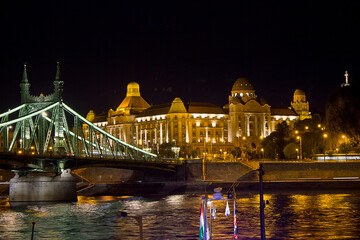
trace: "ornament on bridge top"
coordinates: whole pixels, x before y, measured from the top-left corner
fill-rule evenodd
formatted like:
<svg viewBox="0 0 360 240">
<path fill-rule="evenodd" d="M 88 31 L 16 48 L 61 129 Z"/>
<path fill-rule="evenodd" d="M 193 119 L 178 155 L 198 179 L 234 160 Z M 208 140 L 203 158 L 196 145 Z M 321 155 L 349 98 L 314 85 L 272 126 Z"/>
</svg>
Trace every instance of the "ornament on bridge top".
<svg viewBox="0 0 360 240">
<path fill-rule="evenodd" d="M 58 60 L 57 65 L 57 69 L 54 83 L 54 93 L 53 93 L 49 95 L 45 95 L 41 93 L 40 96 L 34 96 L 30 94 L 30 87 L 31 85 L 28 80 L 27 71 L 27 66 L 25 62 L 24 66 L 24 69 L 22 82 L 20 83 L 21 93 L 21 103 L 23 104 L 38 103 L 51 103 L 60 101 L 62 98 L 63 86 L 64 82 L 61 80 L 60 73 L 60 65 Z"/>
</svg>

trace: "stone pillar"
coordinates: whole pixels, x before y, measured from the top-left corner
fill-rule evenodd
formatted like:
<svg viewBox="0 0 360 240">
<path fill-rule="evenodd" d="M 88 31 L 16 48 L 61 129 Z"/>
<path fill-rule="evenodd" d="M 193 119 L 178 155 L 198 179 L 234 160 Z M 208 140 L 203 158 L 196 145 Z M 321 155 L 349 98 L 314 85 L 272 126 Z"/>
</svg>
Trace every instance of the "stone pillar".
<svg viewBox="0 0 360 240">
<path fill-rule="evenodd" d="M 189 123 L 187 119 L 185 123 L 186 131 L 186 143 L 189 143 Z"/>
<path fill-rule="evenodd" d="M 138 125 L 136 125 L 136 145 L 140 144 L 139 143 L 139 132 Z"/>
<path fill-rule="evenodd" d="M 178 122 L 178 142 L 181 143 L 183 142 L 182 133 L 182 123 L 180 119 Z"/>
<path fill-rule="evenodd" d="M 72 176 L 69 169 L 66 169 L 62 174 L 55 177 L 39 176 L 20 176 L 16 173 L 15 177 L 10 180 L 9 195 L 9 203 L 24 202 L 66 202 L 77 201 L 76 183 L 76 179 Z"/>
<path fill-rule="evenodd" d="M 232 135 L 233 137 L 232 133 L 233 135 L 232 130 L 233 132 L 231 124 L 231 120 L 228 120 L 228 142 L 232 142 Z"/>
<path fill-rule="evenodd" d="M 155 131 L 154 134 L 154 142 L 156 145 L 157 141 L 157 129 L 155 126 L 154 131 Z"/>
<path fill-rule="evenodd" d="M 205 127 L 206 135 L 205 141 L 207 141 L 208 137 L 208 127 Z"/>
<path fill-rule="evenodd" d="M 174 138 L 174 133 L 173 135 L 174 131 L 174 126 L 173 121 L 171 121 L 170 126 L 170 138 L 171 142 L 172 142 Z"/>
<path fill-rule="evenodd" d="M 168 130 L 169 128 L 167 120 L 166 123 L 166 143 L 169 143 L 169 135 Z"/>
<path fill-rule="evenodd" d="M 148 144 L 147 139 L 147 129 L 144 129 L 144 136 L 145 134 L 144 139 L 145 137 L 144 141 L 144 145 L 147 145 Z"/>
<path fill-rule="evenodd" d="M 163 124 L 164 123 L 160 122 L 160 144 L 164 143 L 163 142 Z"/>
<path fill-rule="evenodd" d="M 188 129 L 188 139 L 189 137 L 188 142 L 191 143 L 192 143 L 193 140 L 192 123 L 189 119 L 187 123 Z"/>
<path fill-rule="evenodd" d="M 255 132 L 255 136 L 259 136 L 258 131 L 258 116 L 256 115 L 254 116 L 255 120 L 254 118 L 255 130 L 254 128 Z"/>
</svg>

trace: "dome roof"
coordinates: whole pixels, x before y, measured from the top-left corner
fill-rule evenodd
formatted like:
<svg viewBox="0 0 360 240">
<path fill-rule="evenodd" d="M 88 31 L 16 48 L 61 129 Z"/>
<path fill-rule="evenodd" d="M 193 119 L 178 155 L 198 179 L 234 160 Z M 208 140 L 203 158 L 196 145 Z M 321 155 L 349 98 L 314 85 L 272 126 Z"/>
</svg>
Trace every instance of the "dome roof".
<svg viewBox="0 0 360 240">
<path fill-rule="evenodd" d="M 134 82 L 130 82 L 127 86 L 127 96 L 140 96 L 140 87 L 138 83 Z"/>
<path fill-rule="evenodd" d="M 232 88 L 232 91 L 236 91 L 249 90 L 254 90 L 254 87 L 253 86 L 248 79 L 244 78 L 238 78 L 235 82 Z"/>
<path fill-rule="evenodd" d="M 296 89 L 294 93 L 294 95 L 305 95 L 305 92 L 300 89 Z"/>
</svg>

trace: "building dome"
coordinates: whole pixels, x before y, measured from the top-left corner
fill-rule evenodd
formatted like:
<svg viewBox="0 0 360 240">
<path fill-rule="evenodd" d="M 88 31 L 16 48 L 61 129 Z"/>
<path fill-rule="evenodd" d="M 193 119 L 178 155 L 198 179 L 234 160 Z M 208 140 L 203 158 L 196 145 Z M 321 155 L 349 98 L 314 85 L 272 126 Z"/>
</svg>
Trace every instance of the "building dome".
<svg viewBox="0 0 360 240">
<path fill-rule="evenodd" d="M 253 86 L 248 79 L 244 78 L 238 78 L 235 82 L 232 88 L 232 91 L 236 91 L 249 90 L 254 90 L 254 87 Z"/>
<path fill-rule="evenodd" d="M 305 95 L 305 92 L 300 89 L 296 89 L 294 93 L 294 95 L 303 95 L 301 96 Z"/>
<path fill-rule="evenodd" d="M 130 82 L 127 86 L 127 96 L 140 96 L 140 90 L 139 90 L 140 88 L 138 83 L 134 82 Z"/>
</svg>

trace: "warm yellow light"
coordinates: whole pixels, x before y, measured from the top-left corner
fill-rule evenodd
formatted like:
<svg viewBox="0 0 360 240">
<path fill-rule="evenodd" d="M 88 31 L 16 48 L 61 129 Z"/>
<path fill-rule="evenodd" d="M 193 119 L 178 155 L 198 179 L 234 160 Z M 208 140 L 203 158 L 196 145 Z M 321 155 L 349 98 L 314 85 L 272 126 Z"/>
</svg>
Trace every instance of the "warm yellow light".
<svg viewBox="0 0 360 240">
<path fill-rule="evenodd" d="M 342 135 L 343 140 L 345 137 L 345 135 Z"/>
<path fill-rule="evenodd" d="M 321 124 L 318 124 L 318 128 L 321 128 Z"/>
<path fill-rule="evenodd" d="M 22 154 L 22 151 L 20 150 L 19 149 L 18 154 Z"/>
<path fill-rule="evenodd" d="M 298 136 L 297 135 L 297 139 L 300 139 L 302 137 Z"/>
<path fill-rule="evenodd" d="M 245 136 L 241 139 L 246 140 L 246 137 Z"/>
<path fill-rule="evenodd" d="M 36 153 L 34 152 L 30 153 L 33 155 Z"/>
<path fill-rule="evenodd" d="M 31 146 L 32 151 L 34 148 L 34 146 Z"/>
<path fill-rule="evenodd" d="M 295 134 L 298 134 L 298 130 L 295 130 Z"/>
<path fill-rule="evenodd" d="M 261 148 L 261 152 L 265 151 L 263 150 L 265 149 Z"/>
<path fill-rule="evenodd" d="M 308 128 L 308 126 L 305 126 L 306 131 Z"/>
<path fill-rule="evenodd" d="M 323 138 L 327 138 L 328 135 L 326 134 L 322 135 L 325 137 Z"/>
<path fill-rule="evenodd" d="M 263 139 L 265 137 L 261 136 L 260 135 L 260 139 Z"/>
<path fill-rule="evenodd" d="M 50 150 L 54 149 L 50 146 L 49 149 Z"/>
<path fill-rule="evenodd" d="M 296 148 L 297 153 L 298 152 L 298 148 Z"/>
</svg>

